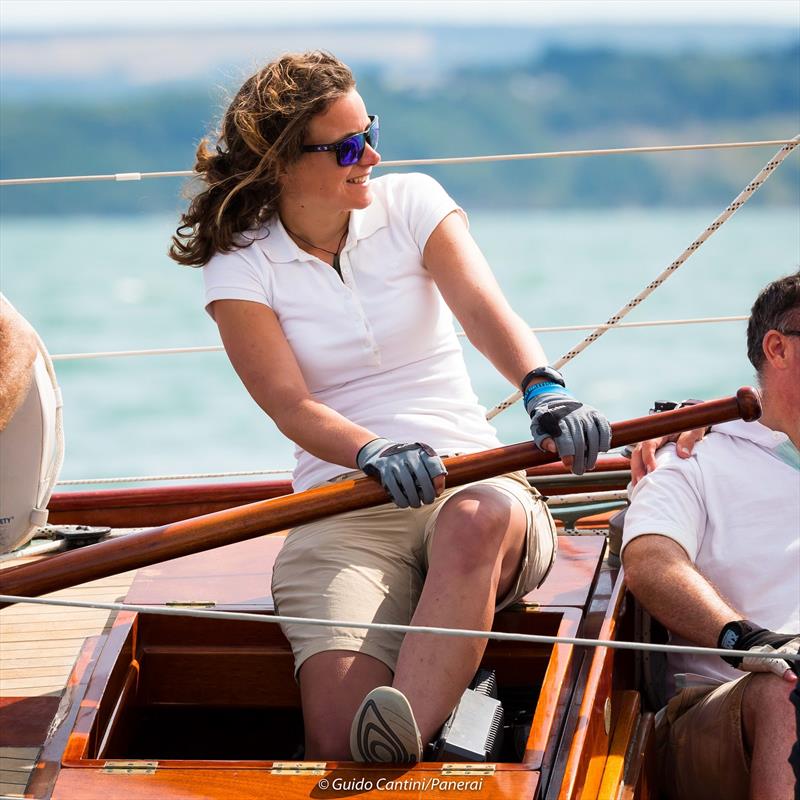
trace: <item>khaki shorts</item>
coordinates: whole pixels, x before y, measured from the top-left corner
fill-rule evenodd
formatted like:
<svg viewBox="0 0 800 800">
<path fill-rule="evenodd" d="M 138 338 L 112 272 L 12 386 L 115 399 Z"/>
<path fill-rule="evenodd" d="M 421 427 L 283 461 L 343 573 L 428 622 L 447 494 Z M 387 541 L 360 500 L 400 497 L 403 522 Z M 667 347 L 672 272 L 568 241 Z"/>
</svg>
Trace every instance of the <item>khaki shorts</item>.
<svg viewBox="0 0 800 800">
<path fill-rule="evenodd" d="M 684 688 L 667 703 L 664 716 L 656 726 L 656 735 L 662 791 L 671 800 L 747 800 L 749 794 L 750 772 L 750 757 L 743 739 L 742 705 L 745 691 L 753 673 L 717 686 Z"/>
<path fill-rule="evenodd" d="M 277 614 L 298 617 L 401 624 L 409 624 L 423 587 L 438 514 L 448 499 L 471 484 L 444 491 L 434 503 L 417 509 L 399 509 L 393 503 L 342 514 L 297 527 L 290 532 L 273 568 L 272 593 Z M 557 545 L 556 529 L 550 513 L 538 492 L 528 485 L 524 473 L 513 473 L 479 482 L 481 486 L 491 486 L 519 501 L 527 511 L 526 547 L 514 588 L 496 604 L 499 611 L 541 584 L 554 562 Z M 372 655 L 394 670 L 404 633 L 291 624 L 282 627 L 293 649 L 296 675 L 305 659 L 327 650 L 348 650 Z M 360 473 L 348 473 L 334 481 Z"/>
</svg>

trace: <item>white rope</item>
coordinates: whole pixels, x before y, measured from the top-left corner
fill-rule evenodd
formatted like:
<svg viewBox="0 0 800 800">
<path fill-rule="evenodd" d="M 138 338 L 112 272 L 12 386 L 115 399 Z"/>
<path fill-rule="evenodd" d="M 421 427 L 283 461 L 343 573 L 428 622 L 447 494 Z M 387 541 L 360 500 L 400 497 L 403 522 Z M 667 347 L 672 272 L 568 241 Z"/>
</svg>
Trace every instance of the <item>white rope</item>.
<svg viewBox="0 0 800 800">
<path fill-rule="evenodd" d="M 555 495 L 546 497 L 546 502 L 549 507 L 556 508 L 561 506 L 627 501 L 628 497 L 626 490 L 619 490 L 615 491 L 610 491 L 565 495 Z"/>
<path fill-rule="evenodd" d="M 219 352 L 224 350 L 222 345 L 203 346 L 172 348 L 148 349 L 75 353 L 59 354 L 52 356 L 54 361 L 65 361 L 85 359 L 162 355 L 168 355 L 186 353 Z"/>
<path fill-rule="evenodd" d="M 0 180 L 0 186 L 27 185 L 65 183 L 111 181 L 121 182 L 136 181 L 151 178 L 176 177 L 187 177 L 197 174 L 192 170 L 180 170 L 176 171 L 116 173 L 111 174 L 47 177 L 7 179 Z"/>
<path fill-rule="evenodd" d="M 136 476 L 105 478 L 94 478 L 63 480 L 57 482 L 58 486 L 69 486 L 91 484 L 108 484 L 131 483 L 154 481 L 170 481 L 251 476 L 292 474 L 293 469 L 270 469 L 262 470 L 198 473 L 152 476 Z"/>
<path fill-rule="evenodd" d="M 667 320 L 647 321 L 612 325 L 611 323 L 558 326 L 535 327 L 530 329 L 536 333 L 550 333 L 589 330 L 596 330 L 602 328 L 611 328 L 620 329 L 693 324 L 702 324 L 741 321 L 749 319 L 745 314 L 738 316 L 728 316 Z M 209 345 L 192 347 L 147 349 L 116 351 L 107 351 L 60 354 L 52 356 L 53 361 L 62 361 L 103 358 L 184 354 L 185 353 L 220 352 L 224 350 L 223 345 Z M 467 337 L 464 332 L 458 330 L 457 335 L 461 337 Z"/>
<path fill-rule="evenodd" d="M 716 150 L 780 145 L 788 143 L 792 140 L 781 139 L 743 142 L 663 146 L 652 146 L 561 151 L 481 156 L 403 160 L 381 162 L 380 167 L 390 168 L 429 165 L 445 165 L 578 157 L 603 155 L 640 154 L 691 151 Z M 0 186 L 109 181 L 119 182 L 136 181 L 154 178 L 177 177 L 190 177 L 198 175 L 194 170 L 178 170 L 176 171 L 115 173 L 109 174 L 29 178 L 16 178 L 0 180 Z"/>
<path fill-rule="evenodd" d="M 48 541 L 36 543 L 30 543 L 24 546 L 6 553 L 0 554 L 0 563 L 22 558 L 44 555 L 60 551 L 66 548 L 66 540 L 60 540 L 58 541 Z"/>
<path fill-rule="evenodd" d="M 398 167 L 428 165 L 446 165 L 508 161 L 580 157 L 603 155 L 639 154 L 726 149 L 783 145 L 793 141 L 788 139 L 744 142 L 662 146 L 652 146 L 561 151 L 485 156 L 438 158 L 380 162 L 382 167 Z"/>
<path fill-rule="evenodd" d="M 635 297 L 629 301 L 620 309 L 603 325 L 598 327 L 580 343 L 553 364 L 554 368 L 559 369 L 579 354 L 610 329 L 617 326 L 620 321 L 661 285 L 714 233 L 741 207 L 747 202 L 791 151 L 795 149 L 800 141 L 800 134 L 781 148 L 776 154 L 731 203 L 683 252 L 680 256 L 665 269 Z M 491 419 L 523 397 L 520 391 L 516 391 L 488 412 L 486 418 Z"/>
<path fill-rule="evenodd" d="M 403 633 L 421 633 L 462 638 L 487 639 L 547 644 L 568 644 L 580 646 L 673 653 L 768 658 L 792 661 L 800 660 L 800 653 L 766 653 L 715 648 L 568 637 L 421 626 L 294 617 L 250 613 L 122 604 L 4 595 L 0 595 L 0 603 L 27 603 L 114 611 L 169 616 L 181 616 L 219 620 L 229 620 L 278 624 L 291 624 L 398 632 Z"/>
</svg>

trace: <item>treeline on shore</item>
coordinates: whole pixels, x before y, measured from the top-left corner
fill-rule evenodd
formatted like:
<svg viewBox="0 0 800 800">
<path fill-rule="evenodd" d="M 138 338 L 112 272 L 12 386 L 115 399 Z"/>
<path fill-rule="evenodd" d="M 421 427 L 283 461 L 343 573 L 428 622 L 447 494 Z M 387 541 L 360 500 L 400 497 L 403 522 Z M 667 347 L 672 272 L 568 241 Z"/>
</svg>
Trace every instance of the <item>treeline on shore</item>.
<svg viewBox="0 0 800 800">
<path fill-rule="evenodd" d="M 767 52 L 737 54 L 671 53 L 648 54 L 598 49 L 551 49 L 526 64 L 513 67 L 463 68 L 439 78 L 385 76 L 376 71 L 357 76 L 370 112 L 381 114 L 381 154 L 386 160 L 633 146 L 792 138 L 800 128 L 800 45 Z M 0 174 L 2 178 L 191 169 L 197 141 L 215 126 L 226 100 L 219 90 L 191 86 L 122 94 L 101 100 L 19 101 L 4 103 L 0 109 Z M 775 147 L 719 152 L 596 157 L 429 168 L 464 206 L 476 208 L 531 208 L 718 204 L 730 201 L 774 151 Z M 102 183 L 2 188 L 0 206 L 4 214 L 60 214 L 145 213 L 182 208 L 183 180 L 161 179 L 128 184 Z M 798 203 L 800 165 L 793 155 L 763 190 L 758 202 L 785 205 Z"/>
</svg>

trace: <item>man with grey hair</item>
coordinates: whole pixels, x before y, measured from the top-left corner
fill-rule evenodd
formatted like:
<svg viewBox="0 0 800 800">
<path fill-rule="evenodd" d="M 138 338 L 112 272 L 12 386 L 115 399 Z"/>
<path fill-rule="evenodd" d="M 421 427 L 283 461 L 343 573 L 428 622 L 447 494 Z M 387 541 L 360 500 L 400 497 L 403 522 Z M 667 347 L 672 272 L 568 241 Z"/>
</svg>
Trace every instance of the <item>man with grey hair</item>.
<svg viewBox="0 0 800 800">
<path fill-rule="evenodd" d="M 770 283 L 754 302 L 748 326 L 748 357 L 756 369 L 764 413 L 759 423 L 737 421 L 716 426 L 688 458 L 679 458 L 671 444 L 658 452 L 658 467 L 636 484 L 625 522 L 622 556 L 627 584 L 645 608 L 669 630 L 673 643 L 775 653 L 776 658 L 764 659 L 670 654 L 668 664 L 671 699 L 658 717 L 657 734 L 663 789 L 669 798 L 768 798 L 774 800 L 791 797 L 794 780 L 788 759 L 797 734 L 789 694 L 797 684 L 798 662 L 779 657 L 800 650 L 800 335 L 800 272 Z"/>
</svg>

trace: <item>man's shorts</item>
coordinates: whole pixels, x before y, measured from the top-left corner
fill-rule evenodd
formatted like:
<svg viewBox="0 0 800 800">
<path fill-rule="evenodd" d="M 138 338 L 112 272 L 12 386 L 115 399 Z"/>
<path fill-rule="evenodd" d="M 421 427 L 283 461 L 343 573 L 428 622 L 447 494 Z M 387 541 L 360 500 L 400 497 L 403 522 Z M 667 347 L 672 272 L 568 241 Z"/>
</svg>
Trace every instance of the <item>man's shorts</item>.
<svg viewBox="0 0 800 800">
<path fill-rule="evenodd" d="M 522 504 L 527 513 L 526 546 L 514 588 L 496 604 L 499 611 L 541 584 L 554 562 L 557 545 L 555 524 L 539 492 L 529 486 L 524 473 L 514 473 L 444 491 L 433 503 L 417 509 L 400 509 L 392 503 L 333 516 L 291 530 L 273 568 L 272 593 L 277 614 L 309 618 L 404 624 L 410 623 L 423 586 L 438 515 L 448 498 L 472 485 L 491 486 Z M 289 624 L 282 627 L 293 649 L 296 675 L 306 658 L 327 650 L 348 650 L 372 655 L 394 670 L 404 633 L 395 632 Z M 348 473 L 334 481 L 361 473 Z"/>
<path fill-rule="evenodd" d="M 749 794 L 750 772 L 750 757 L 743 739 L 742 705 L 745 691 L 753 673 L 714 687 L 699 686 L 683 689 L 669 701 L 656 727 L 656 744 L 659 760 L 660 786 L 668 800 L 747 800 Z"/>
</svg>

